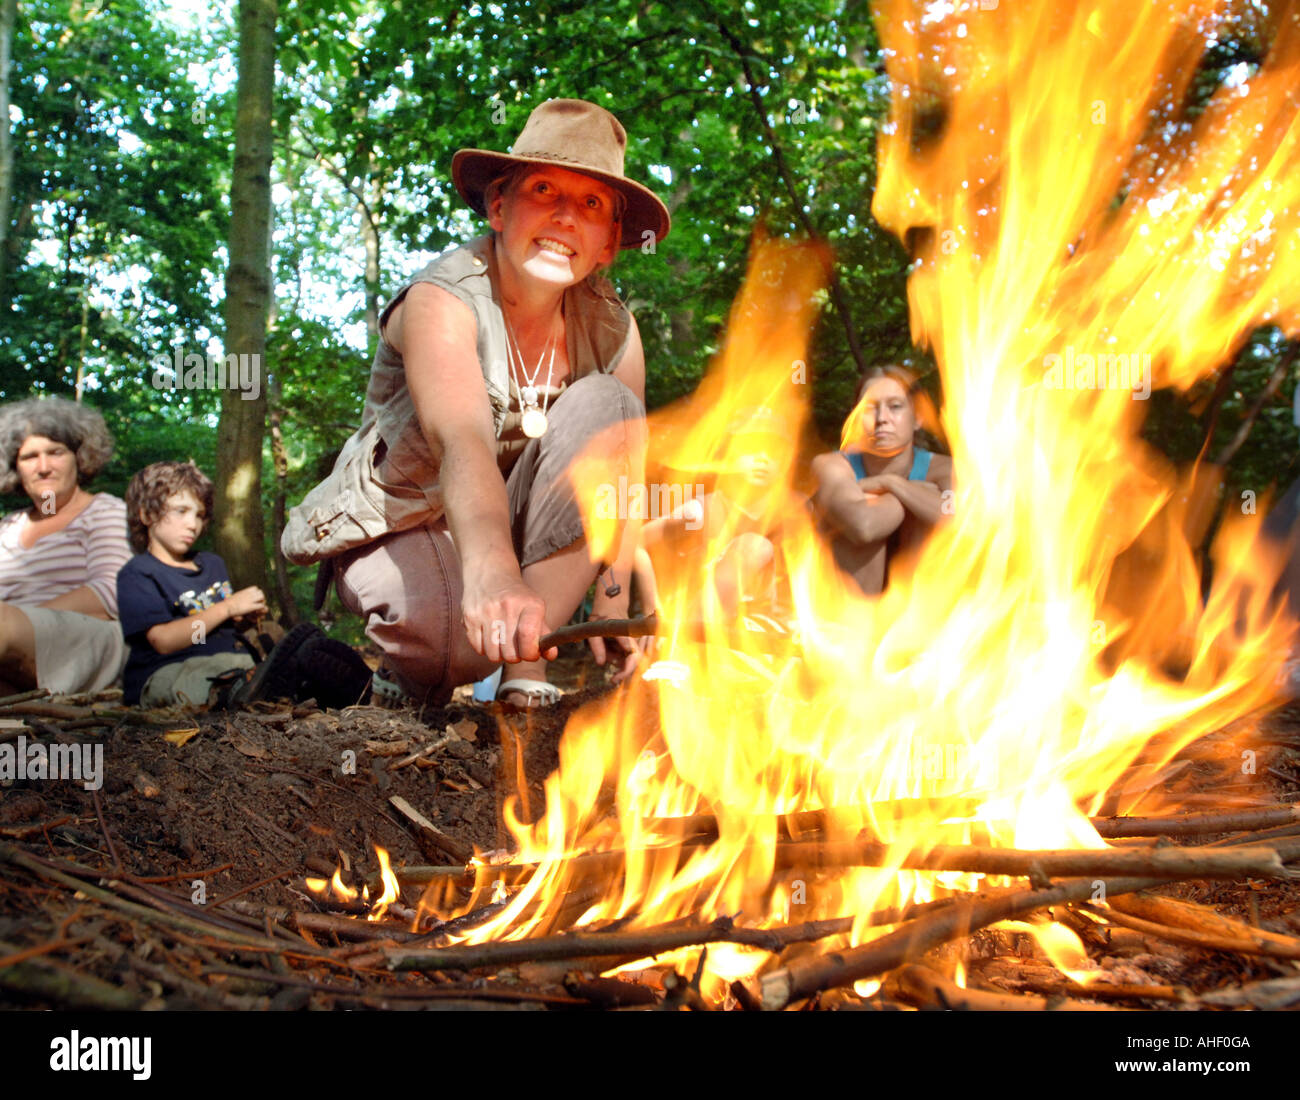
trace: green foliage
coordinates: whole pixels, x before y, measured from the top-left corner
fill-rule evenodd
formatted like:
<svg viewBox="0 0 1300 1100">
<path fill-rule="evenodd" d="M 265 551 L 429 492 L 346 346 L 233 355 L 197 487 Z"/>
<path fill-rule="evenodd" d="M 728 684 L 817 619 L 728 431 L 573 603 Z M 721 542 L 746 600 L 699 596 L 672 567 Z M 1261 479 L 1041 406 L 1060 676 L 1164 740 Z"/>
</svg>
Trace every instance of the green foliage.
<svg viewBox="0 0 1300 1100">
<path fill-rule="evenodd" d="M 866 0 L 792 0 L 776 7 L 749 0 L 613 1 L 519 0 L 487 5 L 450 0 L 281 0 L 275 112 L 274 311 L 262 379 L 281 418 L 289 472 L 277 483 L 268 441 L 263 482 L 268 517 L 280 492 L 292 505 L 317 481 L 360 418 L 379 305 L 428 257 L 487 228 L 466 210 L 450 183 L 450 157 L 461 146 L 507 149 L 533 107 L 549 96 L 577 96 L 603 104 L 620 116 L 630 135 L 626 170 L 661 194 L 674 214 L 673 233 L 652 252 L 625 251 L 609 274 L 636 314 L 647 352 L 647 401 L 654 408 L 692 391 L 715 353 L 757 230 L 784 237 L 813 232 L 828 241 L 864 365 L 903 359 L 938 389 L 933 361 L 910 345 L 906 301 L 907 253 L 871 216 L 878 126 L 887 113 L 889 90 Z M 118 454 L 99 486 L 120 492 L 131 472 L 154 459 L 190 456 L 213 473 L 218 394 L 153 389 L 154 359 L 174 348 L 202 354 L 218 348 L 233 136 L 233 5 L 191 27 L 162 0 L 23 0 L 10 87 L 17 112 L 13 261 L 0 271 L 0 401 L 38 391 L 70 393 L 81 374 L 87 399 L 104 408 L 118 437 Z M 810 365 L 814 425 L 825 440 L 836 439 L 858 372 L 843 317 L 828 304 L 815 335 Z M 1261 414 L 1232 466 L 1232 484 L 1257 487 L 1296 475 L 1291 378 Z M 1158 393 L 1151 402 L 1146 437 L 1182 463 L 1199 453 L 1212 380 L 1185 398 Z M 1275 333 L 1260 332 L 1239 356 L 1210 453 L 1230 439 L 1284 350 Z M 1188 92 L 1193 107 L 1206 102 L 1235 64 L 1256 64 L 1268 39 L 1258 19 L 1244 17 L 1211 47 Z M 306 609 L 315 570 L 289 570 L 296 601 Z"/>
</svg>

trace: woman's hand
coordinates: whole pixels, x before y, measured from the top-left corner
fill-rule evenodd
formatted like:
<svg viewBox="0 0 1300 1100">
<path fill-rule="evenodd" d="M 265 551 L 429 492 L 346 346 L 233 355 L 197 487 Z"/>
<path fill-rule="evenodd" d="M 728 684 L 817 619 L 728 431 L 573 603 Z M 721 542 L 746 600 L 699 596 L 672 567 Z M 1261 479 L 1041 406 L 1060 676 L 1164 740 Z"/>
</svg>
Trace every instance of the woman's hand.
<svg viewBox="0 0 1300 1100">
<path fill-rule="evenodd" d="M 546 606 L 544 600 L 520 578 L 500 574 L 494 579 L 476 582 L 467 577 L 462 605 L 464 623 L 471 648 L 494 662 L 517 663 L 521 661 L 553 660 L 558 654 L 557 646 L 541 653 L 539 646 L 540 638 L 549 631 L 546 621 Z"/>
</svg>

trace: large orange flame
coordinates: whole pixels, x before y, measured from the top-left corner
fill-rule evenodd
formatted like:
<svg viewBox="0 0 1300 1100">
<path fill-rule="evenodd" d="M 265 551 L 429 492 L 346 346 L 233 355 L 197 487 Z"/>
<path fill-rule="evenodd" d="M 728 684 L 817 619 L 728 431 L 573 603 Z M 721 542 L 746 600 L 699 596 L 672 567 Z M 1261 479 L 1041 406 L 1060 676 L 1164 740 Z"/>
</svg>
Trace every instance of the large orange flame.
<svg viewBox="0 0 1300 1100">
<path fill-rule="evenodd" d="M 893 93 L 873 211 L 918 257 L 908 286 L 914 338 L 938 358 L 958 486 L 952 515 L 936 527 L 912 567 L 902 561 L 881 598 L 857 595 L 830 567 L 822 540 L 782 486 L 748 510 L 745 531 L 778 529 L 776 571 L 787 576 L 789 635 L 711 601 L 717 565 L 740 529 L 727 520 L 692 554 L 660 560 L 659 610 L 671 633 L 654 664 L 628 688 L 571 719 L 538 823 L 507 817 L 523 859 L 541 864 L 500 914 L 472 935 L 495 939 L 622 916 L 641 926 L 695 913 L 761 922 L 856 914 L 858 941 L 873 910 L 972 879 L 883 868 L 816 869 L 785 866 L 777 839 L 806 825 L 794 812 L 818 810 L 828 840 L 871 834 L 901 853 L 968 841 L 1029 847 L 1104 846 L 1086 817 L 1143 749 L 1159 763 L 1202 734 L 1265 707 L 1291 631 L 1268 598 L 1277 567 L 1254 540 L 1253 518 L 1229 518 L 1215 545 L 1215 586 L 1203 603 L 1190 534 L 1190 480 L 1137 438 L 1152 387 L 1186 387 L 1221 366 L 1254 325 L 1269 321 L 1293 334 L 1300 319 L 1300 129 L 1294 83 L 1300 37 L 1294 17 L 1278 24 L 1268 61 L 1249 81 L 1222 90 L 1194 122 L 1171 121 L 1221 8 L 1210 0 L 978 3 L 884 0 L 877 9 Z M 652 466 L 690 485 L 723 477 L 738 462 L 737 416 L 778 415 L 790 426 L 784 447 L 765 441 L 773 466 L 791 479 L 807 405 L 808 334 L 821 301 L 825 256 L 816 248 L 759 242 L 722 351 L 695 398 L 655 427 Z M 708 966 L 721 979 L 755 969 L 765 955 L 711 947 Z M 712 814 L 714 831 L 678 818 Z"/>
</svg>

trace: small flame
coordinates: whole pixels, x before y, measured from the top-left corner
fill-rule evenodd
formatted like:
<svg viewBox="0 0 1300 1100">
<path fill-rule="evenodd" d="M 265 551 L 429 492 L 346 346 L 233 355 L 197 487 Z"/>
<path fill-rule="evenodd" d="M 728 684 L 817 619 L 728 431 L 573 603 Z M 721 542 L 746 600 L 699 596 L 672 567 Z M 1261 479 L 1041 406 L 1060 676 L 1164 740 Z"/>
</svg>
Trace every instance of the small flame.
<svg viewBox="0 0 1300 1100">
<path fill-rule="evenodd" d="M 345 902 L 352 902 L 358 899 L 359 895 L 358 891 L 344 883 L 341 873 L 341 869 L 336 868 L 333 876 L 330 881 L 330 885 L 336 897 Z"/>
<path fill-rule="evenodd" d="M 400 897 L 400 890 L 397 878 L 391 869 L 389 855 L 385 849 L 376 844 L 375 849 L 380 865 L 380 873 L 384 888 L 382 894 L 376 902 L 366 918 L 371 921 L 377 921 L 382 919 L 390 905 L 398 901 Z"/>
</svg>

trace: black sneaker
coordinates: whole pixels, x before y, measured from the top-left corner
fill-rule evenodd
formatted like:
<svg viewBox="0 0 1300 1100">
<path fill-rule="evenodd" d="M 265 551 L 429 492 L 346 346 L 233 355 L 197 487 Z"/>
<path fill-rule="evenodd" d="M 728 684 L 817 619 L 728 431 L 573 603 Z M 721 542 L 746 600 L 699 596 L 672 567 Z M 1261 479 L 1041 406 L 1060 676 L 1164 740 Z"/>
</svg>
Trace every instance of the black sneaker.
<svg viewBox="0 0 1300 1100">
<path fill-rule="evenodd" d="M 301 652 L 326 639 L 319 627 L 310 623 L 302 623 L 290 630 L 261 663 L 257 665 L 250 677 L 235 688 L 230 700 L 231 704 L 244 704 L 263 700 L 285 698 L 295 701 L 307 697 L 300 694 L 304 677 L 299 656 Z"/>
<path fill-rule="evenodd" d="M 372 678 L 372 671 L 358 653 L 345 643 L 323 636 L 304 645 L 296 655 L 302 679 L 299 688 L 298 701 L 313 697 L 321 707 L 339 709 L 360 703 L 364 700 Z"/>
</svg>

